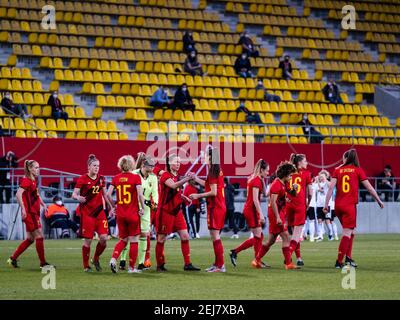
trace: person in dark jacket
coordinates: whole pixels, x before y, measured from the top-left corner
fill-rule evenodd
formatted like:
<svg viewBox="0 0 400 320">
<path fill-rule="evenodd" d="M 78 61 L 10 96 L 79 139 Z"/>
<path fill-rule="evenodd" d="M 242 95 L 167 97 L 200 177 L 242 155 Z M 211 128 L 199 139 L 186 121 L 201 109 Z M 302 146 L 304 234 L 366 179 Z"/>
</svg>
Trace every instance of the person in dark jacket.
<svg viewBox="0 0 400 320">
<path fill-rule="evenodd" d="M 199 75 L 201 76 L 203 75 L 202 66 L 199 62 L 195 51 L 193 51 L 189 53 L 184 63 L 184 68 L 185 72 L 186 72 L 193 76 Z"/>
<path fill-rule="evenodd" d="M 233 185 L 231 185 L 226 177 L 224 179 L 224 190 L 226 206 L 226 218 L 228 222 L 229 229 L 233 231 L 232 239 L 233 238 L 239 238 L 238 233 L 239 229 L 236 223 L 235 215 L 234 198 L 234 193 L 235 189 L 234 189 Z"/>
<path fill-rule="evenodd" d="M 253 41 L 248 33 L 249 32 L 244 32 L 241 36 L 239 40 L 238 44 L 242 45 L 242 53 L 246 53 L 249 57 L 259 57 L 259 51 L 257 50 L 256 49 L 254 44 Z"/>
<path fill-rule="evenodd" d="M 234 66 L 234 68 L 237 74 L 242 77 L 246 78 L 250 77 L 254 77 L 251 71 L 251 63 L 249 58 L 247 54 L 246 53 L 242 53 L 236 60 Z"/>
<path fill-rule="evenodd" d="M 343 104 L 343 102 L 340 96 L 340 94 L 338 86 L 331 78 L 322 90 L 323 93 L 326 101 L 327 101 L 334 104 Z"/>
<path fill-rule="evenodd" d="M 386 165 L 384 168 L 383 172 L 377 176 L 377 191 L 383 193 L 385 198 L 386 202 L 390 200 L 390 198 L 394 197 L 393 201 L 397 201 L 398 195 L 399 197 L 400 186 L 396 181 L 390 165 Z"/>
<path fill-rule="evenodd" d="M 304 135 L 308 138 L 310 143 L 321 143 L 321 142 L 324 138 L 322 134 L 314 128 L 313 124 L 310 121 L 307 114 L 304 114 L 303 118 L 299 123 L 298 121 L 297 125 L 301 125 L 303 130 Z"/>
<path fill-rule="evenodd" d="M 1 101 L 1 105 L 3 108 L 6 114 L 15 114 L 21 116 L 25 119 L 27 118 L 32 117 L 27 111 L 27 106 L 23 104 L 14 104 L 13 100 L 11 96 L 10 92 L 5 92 L 4 96 Z"/>
<path fill-rule="evenodd" d="M 282 70 L 282 75 L 283 79 L 288 80 L 293 79 L 292 72 L 292 65 L 290 61 L 290 56 L 286 55 L 283 60 L 280 61 L 279 66 Z"/>
<path fill-rule="evenodd" d="M 195 40 L 194 42 L 192 31 L 186 31 L 184 34 L 182 39 L 183 43 L 183 48 L 185 53 L 188 54 L 193 51 L 197 52 L 195 46 Z"/>
<path fill-rule="evenodd" d="M 267 90 L 264 85 L 262 79 L 259 79 L 256 87 L 254 88 L 257 90 L 263 90 L 264 92 L 264 97 L 265 101 L 272 102 L 272 101 L 279 102 L 281 101 L 281 98 L 277 95 L 271 94 L 267 92 Z"/>
<path fill-rule="evenodd" d="M 173 102 L 171 106 L 171 107 L 175 109 L 190 110 L 194 111 L 195 107 L 187 87 L 186 83 L 185 83 L 180 86 L 175 93 Z"/>
<path fill-rule="evenodd" d="M 250 123 L 261 124 L 262 122 L 259 114 L 254 112 L 252 112 L 245 107 L 245 103 L 242 99 L 239 106 L 236 110 L 236 112 L 244 112 L 246 115 L 246 122 Z"/>
<path fill-rule="evenodd" d="M 0 158 L 0 204 L 4 203 L 10 203 L 11 195 L 11 178 L 10 169 L 12 168 L 16 168 L 18 167 L 17 158 L 14 152 L 12 151 L 8 151 L 5 156 Z M 5 202 L 4 201 L 3 194 L 5 190 Z"/>
<path fill-rule="evenodd" d="M 68 115 L 65 111 L 64 113 L 63 107 L 59 98 L 58 97 L 58 92 L 56 91 L 55 90 L 51 96 L 50 96 L 48 100 L 47 105 L 51 106 L 52 110 L 52 118 L 56 120 L 58 119 L 62 119 L 66 120 L 68 119 Z"/>
</svg>

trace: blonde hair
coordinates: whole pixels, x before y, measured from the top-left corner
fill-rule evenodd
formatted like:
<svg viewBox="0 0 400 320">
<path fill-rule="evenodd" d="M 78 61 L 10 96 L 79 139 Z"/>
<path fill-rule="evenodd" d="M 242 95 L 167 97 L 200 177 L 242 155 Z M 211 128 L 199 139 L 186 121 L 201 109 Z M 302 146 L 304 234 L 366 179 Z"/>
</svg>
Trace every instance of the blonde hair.
<svg viewBox="0 0 400 320">
<path fill-rule="evenodd" d="M 123 172 L 132 172 L 135 167 L 135 162 L 134 158 L 130 155 L 124 155 L 126 156 L 122 156 L 118 161 L 117 167 Z"/>
<path fill-rule="evenodd" d="M 32 178 L 32 174 L 30 170 L 31 170 L 35 163 L 37 163 L 37 161 L 33 160 L 25 160 L 24 163 L 24 172 L 26 177 Z"/>
<path fill-rule="evenodd" d="M 269 165 L 264 159 L 259 159 L 256 164 L 252 175 L 251 177 L 253 178 L 261 175 L 261 171 L 267 169 Z"/>
<path fill-rule="evenodd" d="M 137 154 L 136 163 L 135 169 L 139 169 L 141 168 L 143 163 L 146 159 L 146 154 L 144 152 L 140 152 Z"/>
</svg>

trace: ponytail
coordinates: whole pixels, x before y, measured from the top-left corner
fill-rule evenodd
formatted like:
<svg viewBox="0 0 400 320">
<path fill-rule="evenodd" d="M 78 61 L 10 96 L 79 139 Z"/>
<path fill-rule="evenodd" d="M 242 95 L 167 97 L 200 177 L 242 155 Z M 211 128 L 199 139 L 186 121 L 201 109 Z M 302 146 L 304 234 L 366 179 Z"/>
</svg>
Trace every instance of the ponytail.
<svg viewBox="0 0 400 320">
<path fill-rule="evenodd" d="M 32 179 L 32 175 L 30 171 L 30 170 L 36 162 L 35 160 L 25 160 L 24 163 L 24 172 L 25 176 Z"/>
<path fill-rule="evenodd" d="M 176 154 L 173 154 L 169 155 L 166 159 L 166 168 L 167 172 L 171 173 L 171 169 L 170 164 L 173 159 L 178 157 L 178 155 Z"/>
<path fill-rule="evenodd" d="M 298 166 L 298 163 L 302 161 L 302 160 L 306 158 L 305 154 L 300 154 L 292 153 L 290 156 L 290 161 L 296 168 L 297 170 Z"/>
<path fill-rule="evenodd" d="M 137 154 L 136 163 L 135 169 L 139 169 L 143 166 L 142 165 L 146 159 L 146 154 L 144 152 L 140 152 Z"/>
<path fill-rule="evenodd" d="M 352 165 L 357 166 L 355 167 L 360 167 L 359 159 L 357 153 L 355 149 L 351 149 L 347 151 L 346 151 L 343 156 L 345 159 L 343 166 Z"/>
<path fill-rule="evenodd" d="M 264 159 L 259 159 L 256 164 L 252 175 L 251 177 L 253 178 L 261 175 L 261 171 L 266 169 L 269 165 Z"/>
</svg>

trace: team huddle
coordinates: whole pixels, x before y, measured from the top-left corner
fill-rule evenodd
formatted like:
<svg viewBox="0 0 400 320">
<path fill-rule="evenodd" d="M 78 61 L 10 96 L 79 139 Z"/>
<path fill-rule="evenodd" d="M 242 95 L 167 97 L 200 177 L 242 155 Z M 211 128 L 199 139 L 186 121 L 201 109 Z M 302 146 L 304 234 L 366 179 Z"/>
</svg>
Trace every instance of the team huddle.
<svg viewBox="0 0 400 320">
<path fill-rule="evenodd" d="M 99 238 L 91 263 L 97 271 L 101 271 L 100 258 L 107 246 L 108 234 L 107 210 L 111 218 L 115 215 L 120 239 L 114 248 L 109 265 L 113 274 L 125 268 L 128 261 L 128 273 L 138 273 L 151 268 L 150 249 L 150 233 L 153 225 L 157 235 L 155 249 L 156 271 L 167 272 L 164 246 L 168 235 L 175 232 L 179 234 L 185 271 L 201 271 L 191 261 L 188 229 L 182 207 L 197 199 L 207 198 L 207 223 L 213 245 L 215 260 L 206 272 L 225 272 L 224 249 L 220 235 L 224 227 L 226 210 L 224 194 L 224 179 L 218 149 L 209 148 L 205 160 L 208 167 L 208 174 L 205 180 L 190 172 L 183 176 L 179 175 L 181 163 L 178 155 L 170 154 L 166 159 L 166 169 L 159 168 L 152 158 L 140 152 L 135 159 L 129 154 L 118 159 L 119 174 L 115 175 L 107 190 L 105 177 L 99 174 L 100 162 L 94 155 L 90 155 L 87 162 L 88 172 L 78 179 L 71 197 L 79 202 L 78 209 L 81 219 L 79 236 L 84 239 L 82 247 L 82 264 L 85 272 L 93 272 L 89 262 L 92 240 L 96 232 Z M 307 169 L 308 163 L 305 154 L 292 154 L 289 161 L 280 162 L 273 176 L 272 182 L 268 188 L 265 181 L 269 174 L 269 164 L 263 159 L 259 160 L 247 182 L 247 199 L 242 213 L 253 235 L 230 252 L 230 260 L 236 268 L 239 252 L 254 247 L 254 257 L 250 265 L 255 268 L 269 268 L 270 266 L 262 260 L 279 236 L 282 241 L 282 249 L 285 270 L 301 268 L 304 264 L 301 255 L 300 245 L 312 196 L 312 175 Z M 343 230 L 335 265 L 337 269 L 348 265 L 357 266 L 351 257 L 356 225 L 359 182 L 363 185 L 383 209 L 383 204 L 361 168 L 356 151 L 352 149 L 343 154 L 343 164 L 334 170 L 327 192 L 323 209 L 324 214 L 330 214 L 329 204 L 335 189 L 336 195 L 334 202 L 336 216 L 342 224 Z M 26 160 L 24 165 L 25 175 L 21 180 L 16 196 L 26 228 L 27 236 L 7 261 L 12 267 L 18 267 L 18 257 L 35 241 L 41 268 L 50 264 L 45 260 L 44 239 L 40 222 L 41 207 L 47 209 L 38 192 L 39 163 L 34 160 Z M 266 222 L 261 206 L 262 196 L 269 197 L 268 210 L 269 233 L 265 240 L 262 229 Z M 204 192 L 184 195 L 182 191 L 185 184 L 192 181 L 204 187 Z M 296 256 L 297 264 L 292 262 L 293 252 Z"/>
</svg>

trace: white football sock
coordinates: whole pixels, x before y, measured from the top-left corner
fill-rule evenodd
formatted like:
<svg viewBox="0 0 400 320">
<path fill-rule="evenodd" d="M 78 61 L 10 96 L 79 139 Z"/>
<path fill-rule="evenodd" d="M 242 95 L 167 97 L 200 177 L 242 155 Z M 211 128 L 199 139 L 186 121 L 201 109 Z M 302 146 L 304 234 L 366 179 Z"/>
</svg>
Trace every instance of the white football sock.
<svg viewBox="0 0 400 320">
<path fill-rule="evenodd" d="M 327 225 L 328 227 L 329 232 L 329 236 L 331 236 L 332 238 L 333 234 L 333 228 L 331 223 Z"/>
<path fill-rule="evenodd" d="M 335 238 L 336 237 L 338 237 L 338 232 L 336 223 L 333 221 L 332 222 L 332 226 Z"/>
<path fill-rule="evenodd" d="M 314 238 L 315 234 L 315 220 L 310 220 L 309 224 L 309 228 L 310 238 Z"/>
</svg>

